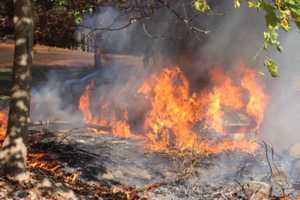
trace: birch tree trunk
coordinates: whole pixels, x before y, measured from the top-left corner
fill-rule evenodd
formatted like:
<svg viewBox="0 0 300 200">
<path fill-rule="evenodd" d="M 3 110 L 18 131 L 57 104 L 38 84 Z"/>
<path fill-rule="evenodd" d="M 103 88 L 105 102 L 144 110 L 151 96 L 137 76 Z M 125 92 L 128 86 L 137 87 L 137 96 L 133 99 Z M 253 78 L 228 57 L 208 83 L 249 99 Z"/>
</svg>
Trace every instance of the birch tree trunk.
<svg viewBox="0 0 300 200">
<path fill-rule="evenodd" d="M 9 114 L 8 127 L 5 140 L 0 153 L 0 160 L 1 168 L 0 172 L 4 173 L 4 175 L 9 176 L 18 181 L 23 181 L 27 179 L 26 167 L 27 153 L 26 143 L 27 133 L 30 111 L 31 83 L 31 76 L 33 36 L 34 25 L 33 20 L 33 9 L 31 0 L 14 0 L 14 5 L 15 11 L 13 20 L 15 31 L 15 50 L 13 72 L 13 83 L 11 91 L 10 109 Z"/>
</svg>

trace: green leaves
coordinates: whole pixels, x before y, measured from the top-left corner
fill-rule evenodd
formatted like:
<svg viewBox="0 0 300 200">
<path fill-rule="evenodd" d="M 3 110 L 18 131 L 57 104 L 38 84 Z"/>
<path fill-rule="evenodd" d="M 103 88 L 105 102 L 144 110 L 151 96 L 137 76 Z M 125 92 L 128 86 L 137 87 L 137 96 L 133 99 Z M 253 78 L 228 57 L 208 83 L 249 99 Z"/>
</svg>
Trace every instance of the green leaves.
<svg viewBox="0 0 300 200">
<path fill-rule="evenodd" d="M 241 0 L 234 0 L 234 8 L 239 8 L 241 3 Z"/>
<path fill-rule="evenodd" d="M 204 13 L 209 11 L 210 10 L 210 6 L 208 4 L 206 0 L 195 0 L 193 6 L 194 4 L 194 7 L 196 10 Z"/>
<path fill-rule="evenodd" d="M 248 0 L 248 8 L 254 9 L 261 10 L 265 12 L 266 30 L 263 34 L 264 40 L 264 48 L 267 49 L 271 46 L 277 49 L 277 51 L 281 52 L 282 48 L 280 43 L 279 30 L 290 31 L 291 27 L 291 22 L 294 21 L 294 22 L 300 30 L 300 0 L 276 0 L 272 1 L 262 0 Z M 279 70 L 277 65 L 270 57 L 266 57 L 264 64 L 267 68 L 272 77 L 279 77 Z M 234 0 L 235 2 L 238 0 Z"/>
<path fill-rule="evenodd" d="M 269 25 L 268 29 L 264 33 L 264 48 L 267 49 L 268 47 L 268 45 L 270 45 L 274 46 L 277 50 L 281 52 L 282 48 L 280 44 L 279 37 L 279 35 L 277 31 L 278 29 L 278 27 L 274 27 L 270 25 Z"/>
<path fill-rule="evenodd" d="M 75 23 L 77 24 L 81 24 L 83 20 L 83 16 L 87 14 L 92 14 L 94 10 L 94 8 L 90 5 L 86 5 L 86 7 L 80 10 L 74 10 L 73 13 L 75 19 Z"/>
<path fill-rule="evenodd" d="M 261 2 L 259 1 L 248 1 L 248 7 L 251 8 L 259 9 L 261 6 Z"/>
<path fill-rule="evenodd" d="M 279 70 L 278 66 L 272 59 L 268 58 L 267 57 L 264 63 L 265 66 L 267 67 L 269 72 L 272 77 L 279 77 Z"/>
<path fill-rule="evenodd" d="M 78 11 L 74 11 L 73 14 L 75 19 L 75 23 L 77 24 L 81 24 L 83 19 L 83 17 L 82 13 Z"/>
<path fill-rule="evenodd" d="M 97 1 L 96 0 L 90 1 L 79 0 L 74 2 L 75 1 L 65 0 L 53 0 L 55 6 L 54 7 L 55 12 L 59 11 L 65 13 L 67 13 L 73 16 L 74 18 L 75 23 L 78 24 L 82 23 L 82 22 L 84 15 L 88 15 L 93 13 L 98 4 L 100 4 L 101 0 Z"/>
<path fill-rule="evenodd" d="M 291 9 L 290 8 L 291 12 L 291 15 L 295 23 L 300 30 L 300 0 L 287 0 L 287 4 L 289 5 Z"/>
<path fill-rule="evenodd" d="M 66 6 L 68 4 L 67 0 L 55 0 L 54 3 L 58 6 Z"/>
<path fill-rule="evenodd" d="M 280 19 L 277 15 L 277 11 L 275 6 L 269 3 L 263 2 L 262 0 L 261 5 L 261 7 L 259 7 L 265 11 L 265 20 L 268 28 L 270 26 L 275 27 L 280 23 Z"/>
</svg>

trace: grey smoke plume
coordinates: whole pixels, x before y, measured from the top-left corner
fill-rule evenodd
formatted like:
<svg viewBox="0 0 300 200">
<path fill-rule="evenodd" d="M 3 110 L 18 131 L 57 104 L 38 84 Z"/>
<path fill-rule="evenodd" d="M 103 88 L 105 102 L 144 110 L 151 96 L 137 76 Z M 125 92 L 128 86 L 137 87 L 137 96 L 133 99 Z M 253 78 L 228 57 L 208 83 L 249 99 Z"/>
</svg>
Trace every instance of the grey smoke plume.
<svg viewBox="0 0 300 200">
<path fill-rule="evenodd" d="M 66 93 L 62 93 L 62 88 L 64 84 L 64 80 L 58 77 L 57 73 L 50 73 L 48 76 L 48 81 L 39 87 L 33 88 L 32 91 L 31 115 L 31 117 L 33 122 L 44 121 L 42 122 L 51 121 L 51 122 L 58 121 L 62 121 L 77 124 L 82 122 L 81 115 L 75 112 L 70 101 L 71 91 L 66 91 Z M 69 102 L 69 106 L 64 106 L 68 104 Z"/>
<path fill-rule="evenodd" d="M 83 23 L 83 26 L 78 27 L 77 33 L 83 33 L 89 37 L 93 37 L 93 34 L 96 34 L 96 40 L 95 42 L 99 44 L 104 52 L 117 53 L 121 51 L 128 50 L 129 48 L 130 40 L 132 37 L 132 32 L 136 26 L 134 24 L 127 27 L 123 29 L 116 31 L 109 31 L 105 29 L 117 29 L 126 26 L 129 21 L 128 17 L 119 11 L 114 8 L 110 7 L 101 7 L 97 10 L 96 14 L 85 16 Z M 77 34 L 79 38 L 77 40 L 81 41 L 80 35 L 82 34 Z"/>
<path fill-rule="evenodd" d="M 232 8 L 232 2 L 220 2 L 214 5 L 214 10 L 218 13 L 224 13 L 224 15 L 201 15 L 190 25 L 200 28 L 206 29 L 211 32 L 207 35 L 202 33 L 190 31 L 188 26 L 187 26 L 167 8 L 163 8 L 157 11 L 151 18 L 140 21 L 120 31 L 98 31 L 101 36 L 100 44 L 107 53 L 115 53 L 137 55 L 144 57 L 150 57 L 153 65 L 148 68 L 144 67 L 141 58 L 138 62 L 129 56 L 124 56 L 118 61 L 114 60 L 111 64 L 112 68 L 96 72 L 96 75 L 89 75 L 79 80 L 58 81 L 51 81 L 41 90 L 35 94 L 37 111 L 33 113 L 34 118 L 41 120 L 47 118 L 53 114 L 60 116 L 76 116 L 67 108 L 62 109 L 60 105 L 70 97 L 62 97 L 56 88 L 75 89 L 77 94 L 74 98 L 78 98 L 73 102 L 78 103 L 78 99 L 84 88 L 93 77 L 98 81 L 110 82 L 108 84 L 104 84 L 98 89 L 100 95 L 103 94 L 113 102 L 121 107 L 125 105 L 129 107 L 137 107 L 136 105 L 132 106 L 132 101 L 131 97 L 135 95 L 137 87 L 147 74 L 155 68 L 159 68 L 167 66 L 179 65 L 187 75 L 191 82 L 193 87 L 197 89 L 201 88 L 203 80 L 208 81 L 207 69 L 215 65 L 219 65 L 225 68 L 230 68 L 241 61 L 247 64 L 256 65 L 259 61 L 252 59 L 262 44 L 261 38 L 264 27 L 263 18 L 254 11 L 250 11 L 245 6 L 239 9 Z M 86 27 L 98 28 L 105 27 L 113 28 L 120 27 L 128 22 L 129 16 L 111 7 L 99 8 L 97 13 L 91 16 L 86 16 L 83 25 Z M 184 5 L 178 2 L 173 6 L 179 14 L 188 18 L 193 16 L 199 13 L 191 8 L 189 3 Z M 132 88 L 128 92 L 126 97 L 121 97 L 117 90 L 122 87 L 126 80 L 133 82 L 136 87 Z M 79 31 L 87 32 L 91 31 L 81 27 Z M 50 105 L 42 108 L 45 103 Z M 60 82 L 64 86 L 59 86 Z"/>
<path fill-rule="evenodd" d="M 262 45 L 263 30 L 265 29 L 263 14 L 259 13 L 255 10 L 249 10 L 244 3 L 240 9 L 234 9 L 231 1 L 227 1 L 214 3 L 213 7 L 214 13 L 207 15 L 202 13 L 199 17 L 193 18 L 196 15 L 200 14 L 192 8 L 189 0 L 172 3 L 172 7 L 178 14 L 187 19 L 194 19 L 188 26 L 180 19 L 168 8 L 162 8 L 158 10 L 149 18 L 137 22 L 125 29 L 118 31 L 98 31 L 102 38 L 100 42 L 104 52 L 139 55 L 150 62 L 155 64 L 150 68 L 158 68 L 169 66 L 179 65 L 188 76 L 193 84 L 207 76 L 207 69 L 215 65 L 219 65 L 225 68 L 229 68 L 233 67 L 241 62 L 253 66 L 262 66 L 262 62 L 256 55 Z M 95 15 L 85 17 L 84 26 L 95 28 L 107 27 L 112 28 L 120 27 L 128 22 L 129 16 L 113 8 L 107 7 L 100 9 Z M 209 31 L 209 34 L 189 30 L 192 26 L 200 29 Z"/>
<path fill-rule="evenodd" d="M 259 12 L 253 10 L 249 10 L 244 3 L 240 9 L 236 9 L 231 6 L 233 5 L 224 5 L 217 10 L 221 10 L 226 15 L 222 16 L 212 16 L 218 19 L 211 22 L 212 24 L 207 25 L 211 31 L 205 44 L 199 47 L 200 51 L 199 54 L 203 60 L 206 60 L 210 64 L 216 61 L 216 64 L 230 65 L 239 64 L 238 62 L 243 62 L 246 64 L 257 64 L 252 62 L 252 58 L 254 57 L 257 50 L 261 48 L 262 44 L 263 31 L 265 27 L 262 13 L 257 13 Z M 223 66 L 226 67 L 231 67 L 229 66 Z"/>
<path fill-rule="evenodd" d="M 300 37 L 299 32 L 295 26 L 295 30 L 285 35 L 282 42 L 283 48 L 283 52 L 274 56 L 280 66 L 280 77 L 275 79 L 270 79 L 271 91 L 271 98 L 269 108 L 265 120 L 263 132 L 265 138 L 274 145 L 277 149 L 286 149 L 300 141 L 300 122 L 299 124 L 300 116 L 300 106 L 299 102 L 300 98 L 300 74 L 299 65 Z"/>
</svg>

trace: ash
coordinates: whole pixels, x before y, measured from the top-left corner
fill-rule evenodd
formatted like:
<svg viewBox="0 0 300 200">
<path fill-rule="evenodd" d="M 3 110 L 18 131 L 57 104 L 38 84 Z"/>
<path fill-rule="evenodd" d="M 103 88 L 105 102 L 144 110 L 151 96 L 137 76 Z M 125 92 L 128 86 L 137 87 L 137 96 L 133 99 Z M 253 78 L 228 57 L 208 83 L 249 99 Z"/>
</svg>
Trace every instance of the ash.
<svg viewBox="0 0 300 200">
<path fill-rule="evenodd" d="M 260 155 L 251 156 L 247 155 L 242 155 L 238 153 L 236 153 L 229 155 L 223 155 L 219 156 L 213 160 L 210 167 L 206 168 L 203 167 L 203 163 L 199 163 L 200 166 L 195 169 L 198 173 L 187 177 L 184 179 L 178 179 L 159 188 L 151 194 L 151 198 L 164 200 L 165 199 L 187 199 L 191 200 L 196 199 L 258 199 L 273 199 L 285 197 L 296 198 L 297 194 L 295 189 L 292 185 L 291 180 L 284 171 L 275 172 L 271 175 L 267 165 L 269 165 L 260 160 Z"/>
<path fill-rule="evenodd" d="M 189 200 L 198 199 L 248 199 L 255 200 L 266 199 L 287 198 L 291 199 L 296 198 L 299 189 L 298 176 L 290 172 L 295 168 L 291 163 L 292 158 L 274 153 L 272 148 L 262 142 L 261 148 L 254 154 L 249 154 L 238 152 L 226 152 L 216 155 L 200 155 L 189 152 L 178 152 L 174 151 L 164 152 L 155 152 L 144 149 L 141 141 L 133 139 L 123 139 L 109 136 L 109 130 L 96 130 L 95 128 L 83 127 L 76 129 L 73 128 L 69 131 L 63 131 L 63 140 L 59 133 L 55 136 L 59 143 L 51 144 L 45 151 L 51 154 L 55 154 L 56 159 L 65 163 L 66 168 L 80 172 L 80 179 L 90 184 L 103 183 L 111 187 L 116 187 L 120 185 L 127 185 L 135 188 L 143 194 L 140 195 L 150 199 L 165 200 L 170 200 L 185 199 Z M 52 132 L 59 132 L 57 129 Z"/>
</svg>

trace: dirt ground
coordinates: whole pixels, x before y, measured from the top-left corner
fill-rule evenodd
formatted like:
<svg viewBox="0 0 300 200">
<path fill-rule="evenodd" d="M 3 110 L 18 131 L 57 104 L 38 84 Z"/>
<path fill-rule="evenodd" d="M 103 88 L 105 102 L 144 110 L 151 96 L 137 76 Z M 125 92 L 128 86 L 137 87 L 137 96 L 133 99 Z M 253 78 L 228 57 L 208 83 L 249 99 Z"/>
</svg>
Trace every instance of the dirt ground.
<svg viewBox="0 0 300 200">
<path fill-rule="evenodd" d="M 50 47 L 39 45 L 34 45 L 34 65 L 51 66 L 67 66 L 71 67 L 90 66 L 94 65 L 93 53 L 86 53 L 81 51 L 64 49 L 60 48 Z M 0 68 L 12 66 L 13 60 L 14 44 L 4 43 L 0 43 Z"/>
<path fill-rule="evenodd" d="M 74 50 L 59 48 L 40 45 L 34 45 L 34 55 L 33 64 L 34 66 L 57 67 L 94 67 L 94 53 L 89 53 L 83 52 L 79 50 Z M 0 43 L 0 69 L 2 68 L 11 67 L 13 62 L 14 44 L 12 43 Z M 109 63 L 114 61 L 118 61 L 124 63 L 136 65 L 137 64 L 142 64 L 142 59 L 138 57 L 125 55 L 111 55 L 109 54 L 104 57 L 105 58 L 104 62 Z"/>
</svg>

